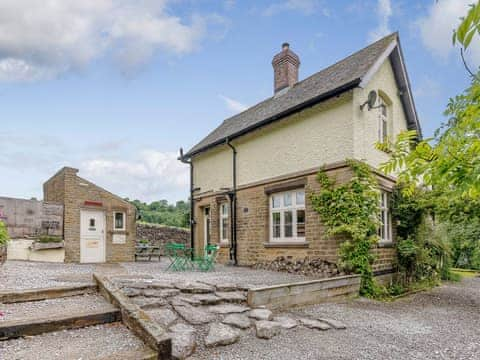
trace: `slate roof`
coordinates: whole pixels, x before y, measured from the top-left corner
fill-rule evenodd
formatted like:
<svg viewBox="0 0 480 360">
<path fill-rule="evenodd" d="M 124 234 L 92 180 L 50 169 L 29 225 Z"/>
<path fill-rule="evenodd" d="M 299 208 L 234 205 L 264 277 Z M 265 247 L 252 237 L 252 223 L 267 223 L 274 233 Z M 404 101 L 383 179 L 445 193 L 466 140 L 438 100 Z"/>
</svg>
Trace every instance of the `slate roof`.
<svg viewBox="0 0 480 360">
<path fill-rule="evenodd" d="M 398 33 L 393 33 L 332 65 L 297 83 L 286 92 L 277 94 L 238 114 L 227 119 L 219 126 L 189 151 L 185 156 L 190 157 L 211 147 L 225 142 L 227 138 L 232 139 L 290 114 L 301 109 L 310 103 L 316 103 L 342 92 L 346 91 L 359 85 L 363 77 L 393 41 L 398 40 Z"/>
</svg>

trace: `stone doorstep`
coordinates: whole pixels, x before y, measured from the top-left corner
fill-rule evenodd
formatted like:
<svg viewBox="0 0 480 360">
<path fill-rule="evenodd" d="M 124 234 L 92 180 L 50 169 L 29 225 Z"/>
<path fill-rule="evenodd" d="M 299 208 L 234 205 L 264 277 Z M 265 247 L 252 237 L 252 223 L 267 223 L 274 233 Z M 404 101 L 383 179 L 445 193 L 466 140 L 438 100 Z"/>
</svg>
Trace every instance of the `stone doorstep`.
<svg viewBox="0 0 480 360">
<path fill-rule="evenodd" d="M 38 335 L 43 333 L 63 330 L 80 328 L 90 326 L 120 321 L 121 317 L 119 309 L 111 309 L 109 310 L 103 310 L 82 312 L 74 316 L 62 315 L 52 316 L 45 318 L 37 319 L 4 321 L 0 323 L 0 340 L 4 340 L 18 337 Z"/>
<path fill-rule="evenodd" d="M 96 293 L 97 289 L 96 285 L 90 285 L 70 286 L 64 287 L 56 287 L 32 289 L 13 291 L 5 290 L 7 291 L 0 291 L 0 303 L 9 303 L 24 302 L 44 300 L 49 299 L 66 297 Z"/>
<path fill-rule="evenodd" d="M 172 351 L 172 341 L 166 330 L 154 322 L 146 312 L 140 309 L 140 307 L 132 303 L 129 298 L 124 295 L 121 290 L 111 283 L 107 277 L 94 273 L 93 277 L 98 286 L 100 294 L 108 301 L 114 305 L 120 308 L 122 321 L 128 328 L 151 348 L 157 352 L 157 359 L 167 359 L 171 357 Z"/>
</svg>

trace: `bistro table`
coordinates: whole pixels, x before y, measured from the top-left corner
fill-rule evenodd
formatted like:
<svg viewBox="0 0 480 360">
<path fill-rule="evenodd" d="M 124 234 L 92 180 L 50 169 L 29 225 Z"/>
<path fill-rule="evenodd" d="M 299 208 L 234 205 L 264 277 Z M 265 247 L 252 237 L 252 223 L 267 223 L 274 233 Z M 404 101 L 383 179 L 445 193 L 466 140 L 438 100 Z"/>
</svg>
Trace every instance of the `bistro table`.
<svg viewBox="0 0 480 360">
<path fill-rule="evenodd" d="M 137 261 L 137 259 L 141 258 L 146 261 L 152 261 L 152 257 L 154 258 L 158 258 L 158 261 L 160 261 L 160 248 L 159 246 L 151 245 L 137 245 L 135 248 L 135 261 Z"/>
</svg>

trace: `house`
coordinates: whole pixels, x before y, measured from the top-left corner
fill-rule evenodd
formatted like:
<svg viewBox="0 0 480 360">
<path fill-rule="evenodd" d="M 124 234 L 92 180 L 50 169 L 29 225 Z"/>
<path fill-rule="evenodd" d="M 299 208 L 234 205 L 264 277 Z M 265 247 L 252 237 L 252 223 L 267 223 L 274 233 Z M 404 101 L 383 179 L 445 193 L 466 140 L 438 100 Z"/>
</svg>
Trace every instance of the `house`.
<svg viewBox="0 0 480 360">
<path fill-rule="evenodd" d="M 388 200 L 396 179 L 375 171 L 390 155 L 374 148 L 375 142 L 395 137 L 402 130 L 415 129 L 421 138 L 421 130 L 417 116 L 398 34 L 393 33 L 338 62 L 298 82 L 300 60 L 286 42 L 272 61 L 274 73 L 274 92 L 273 96 L 226 120 L 186 153 L 181 152 L 180 160 L 190 164 L 191 174 L 192 221 L 192 244 L 198 253 L 207 243 L 220 244 L 220 261 L 243 265 L 272 260 L 281 255 L 297 258 L 316 257 L 329 261 L 337 261 L 339 240 L 325 238 L 319 216 L 312 208 L 309 198 L 310 193 L 319 189 L 315 176 L 322 166 L 339 181 L 347 180 L 351 174 L 345 160 L 351 158 L 365 161 L 373 168 L 382 191 L 382 215 L 381 240 L 375 250 L 378 256 L 374 269 L 378 272 L 391 270 L 394 256 L 395 229 L 392 225 Z M 367 104 L 368 95 L 376 103 Z"/>
<path fill-rule="evenodd" d="M 65 262 L 77 262 L 86 263 L 134 261 L 136 232 L 136 208 L 127 201 L 78 176 L 78 169 L 64 167 L 43 184 L 44 201 L 57 203 L 63 205 L 63 236 L 65 244 Z"/>
</svg>

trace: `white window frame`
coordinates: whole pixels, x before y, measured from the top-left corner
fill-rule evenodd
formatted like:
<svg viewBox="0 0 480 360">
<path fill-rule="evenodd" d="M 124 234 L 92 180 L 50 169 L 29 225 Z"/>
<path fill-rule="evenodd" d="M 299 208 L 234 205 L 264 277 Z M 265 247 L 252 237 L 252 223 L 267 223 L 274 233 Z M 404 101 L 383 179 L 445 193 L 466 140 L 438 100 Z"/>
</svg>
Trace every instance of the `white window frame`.
<svg viewBox="0 0 480 360">
<path fill-rule="evenodd" d="M 269 200 L 269 215 L 270 219 L 269 230 L 269 238 L 270 242 L 275 243 L 302 242 L 305 242 L 305 236 L 298 236 L 297 231 L 297 211 L 301 210 L 305 211 L 305 189 L 301 188 L 302 189 L 273 193 L 271 194 Z M 285 218 L 284 213 L 288 211 L 292 211 L 292 237 L 285 237 Z M 280 213 L 280 238 L 273 238 L 273 214 L 278 212 Z M 302 192 L 304 196 L 303 204 L 297 204 L 297 192 Z M 291 194 L 291 205 L 284 206 L 285 194 Z M 273 203 L 274 197 L 280 197 L 280 206 L 273 209 Z M 304 227 L 306 231 L 306 211 L 305 213 Z"/>
<path fill-rule="evenodd" d="M 392 232 L 392 223 L 390 206 L 391 200 L 391 193 L 381 189 L 380 196 L 380 215 L 379 213 L 380 227 L 378 233 L 380 240 L 380 244 L 393 243 Z M 382 218 L 386 220 L 382 222 Z"/>
<path fill-rule="evenodd" d="M 123 211 L 114 211 L 113 214 L 113 230 L 116 231 L 125 231 L 126 229 L 126 213 Z M 121 228 L 117 228 L 116 225 L 116 214 L 122 214 L 123 220 L 123 227 Z"/>
<path fill-rule="evenodd" d="M 386 101 L 380 96 L 379 99 L 379 110 L 378 133 L 378 140 L 380 143 L 384 143 L 388 141 L 389 133 L 389 107 Z M 383 108 L 385 108 L 385 114 L 383 114 Z"/>
<path fill-rule="evenodd" d="M 226 203 L 221 203 L 219 207 L 219 225 L 220 232 L 219 236 L 221 244 L 222 243 L 228 243 L 229 239 L 228 232 L 228 228 L 229 208 L 229 204 L 225 202 Z M 223 220 L 227 220 L 226 238 L 223 238 L 224 228 Z M 223 210 L 224 208 L 226 209 L 226 213 L 225 214 Z"/>
</svg>

